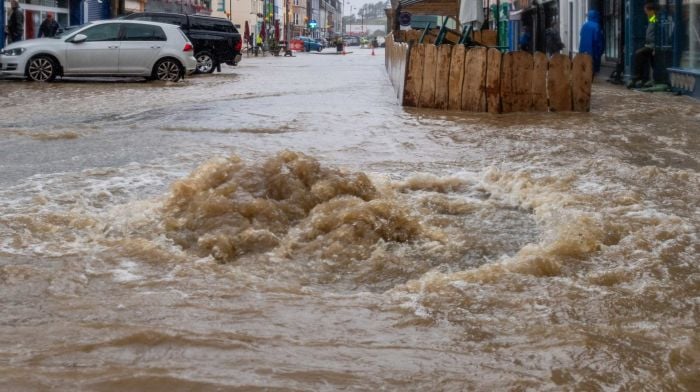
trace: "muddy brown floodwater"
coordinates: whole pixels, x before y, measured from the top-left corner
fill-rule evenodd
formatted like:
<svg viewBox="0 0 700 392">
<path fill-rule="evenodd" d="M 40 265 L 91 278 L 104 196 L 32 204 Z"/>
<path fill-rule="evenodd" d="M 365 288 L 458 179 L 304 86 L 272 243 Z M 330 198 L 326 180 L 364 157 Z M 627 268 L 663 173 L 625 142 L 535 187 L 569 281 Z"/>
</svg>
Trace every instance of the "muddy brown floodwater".
<svg viewBox="0 0 700 392">
<path fill-rule="evenodd" d="M 300 54 L 293 58 L 244 58 L 239 67 L 173 84 L 94 80 L 40 84 L 0 81 L 0 389 L 11 391 L 417 390 L 461 391 L 472 390 L 700 391 L 700 206 L 700 104 L 686 97 L 637 93 L 596 81 L 591 114 L 529 113 L 498 116 L 401 108 L 397 106 L 383 66 L 383 53 L 360 49 L 345 56 Z"/>
</svg>

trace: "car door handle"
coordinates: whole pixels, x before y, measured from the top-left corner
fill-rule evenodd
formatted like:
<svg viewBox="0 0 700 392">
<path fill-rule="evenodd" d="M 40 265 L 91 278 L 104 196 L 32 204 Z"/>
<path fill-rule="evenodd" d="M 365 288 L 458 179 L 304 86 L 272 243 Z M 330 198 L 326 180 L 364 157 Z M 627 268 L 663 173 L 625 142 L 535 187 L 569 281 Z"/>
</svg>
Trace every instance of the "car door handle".
<svg viewBox="0 0 700 392">
<path fill-rule="evenodd" d="M 120 47 L 118 46 L 108 46 L 108 49 L 117 49 Z"/>
<path fill-rule="evenodd" d="M 151 49 L 159 49 L 162 47 L 158 46 L 151 46 Z"/>
</svg>

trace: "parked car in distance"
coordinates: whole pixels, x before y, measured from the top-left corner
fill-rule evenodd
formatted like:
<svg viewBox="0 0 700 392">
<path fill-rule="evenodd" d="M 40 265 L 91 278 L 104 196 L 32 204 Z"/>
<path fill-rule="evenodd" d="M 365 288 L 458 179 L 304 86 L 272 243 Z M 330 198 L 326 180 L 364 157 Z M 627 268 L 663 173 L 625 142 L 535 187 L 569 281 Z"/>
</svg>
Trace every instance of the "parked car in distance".
<svg viewBox="0 0 700 392">
<path fill-rule="evenodd" d="M 303 41 L 304 47 L 304 51 L 309 52 L 312 50 L 317 50 L 315 51 L 320 52 L 323 50 L 323 46 L 317 42 L 312 38 L 303 36 L 299 36 L 294 38 L 295 40 L 299 40 Z"/>
<path fill-rule="evenodd" d="M 345 45 L 348 46 L 359 46 L 360 44 L 360 40 L 358 37 L 354 36 L 344 36 L 343 39 Z"/>
<path fill-rule="evenodd" d="M 319 38 L 313 39 L 323 47 L 321 48 L 325 48 L 328 47 L 328 42 L 325 38 L 321 37 Z"/>
<path fill-rule="evenodd" d="M 110 20 L 89 23 L 78 28 L 67 31 L 54 37 L 26 40 L 10 44 L 0 51 L 0 75 L 27 78 L 32 81 L 47 82 L 53 81 L 57 76 L 137 76 L 166 81 L 178 81 L 186 74 L 194 73 L 196 66 L 196 61 L 193 55 L 193 46 L 179 27 L 169 24 L 120 20 Z"/>
<path fill-rule="evenodd" d="M 174 13 L 152 12 L 137 12 L 126 16 L 122 19 L 151 21 L 178 25 L 194 45 L 194 56 L 197 60 L 197 73 L 211 73 L 220 64 L 224 63 L 234 66 L 241 60 L 242 39 L 240 34 L 234 25 L 228 19 L 201 15 L 189 15 Z"/>
</svg>

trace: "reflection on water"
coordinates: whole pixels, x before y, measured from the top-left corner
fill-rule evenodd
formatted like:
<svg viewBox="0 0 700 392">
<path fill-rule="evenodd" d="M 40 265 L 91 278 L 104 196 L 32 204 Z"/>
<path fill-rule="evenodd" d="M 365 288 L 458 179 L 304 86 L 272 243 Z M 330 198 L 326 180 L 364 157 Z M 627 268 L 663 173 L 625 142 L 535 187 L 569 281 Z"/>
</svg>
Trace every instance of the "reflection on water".
<svg viewBox="0 0 700 392">
<path fill-rule="evenodd" d="M 75 105 L 52 121 L 11 110 L 0 121 L 0 138 L 16 151 L 27 151 L 26 167 L 1 157 L 8 170 L 0 196 L 0 276 L 3 311 L 0 320 L 0 374 L 10 390 L 68 389 L 105 391 L 142 390 L 156 391 L 241 389 L 330 390 L 354 388 L 364 390 L 695 390 L 700 389 L 700 336 L 698 331 L 700 191 L 700 105 L 684 98 L 643 94 L 596 84 L 592 114 L 549 114 L 475 115 L 397 108 L 385 79 L 382 57 L 298 55 L 288 70 L 271 58 L 252 59 L 229 73 L 236 78 L 192 78 L 178 88 L 126 83 L 114 85 L 134 97 L 158 97 L 158 103 L 135 102 L 98 84 L 12 85 L 2 93 L 33 109 L 45 104 L 41 89 L 55 89 Z M 311 80 L 328 84 L 314 96 Z M 91 153 L 102 156 L 97 164 L 83 158 Z M 259 71 L 276 70 L 261 81 Z M 38 158 L 51 156 L 51 168 Z M 93 103 L 80 106 L 87 95 Z"/>
</svg>

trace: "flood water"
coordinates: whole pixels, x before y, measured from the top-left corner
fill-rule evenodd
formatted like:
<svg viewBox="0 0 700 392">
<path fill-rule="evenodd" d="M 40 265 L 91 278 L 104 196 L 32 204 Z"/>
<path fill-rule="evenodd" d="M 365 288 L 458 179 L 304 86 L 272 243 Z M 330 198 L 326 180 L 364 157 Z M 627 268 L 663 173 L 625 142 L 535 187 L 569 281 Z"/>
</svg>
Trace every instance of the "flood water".
<svg viewBox="0 0 700 392">
<path fill-rule="evenodd" d="M 0 377 L 3 390 L 129 391 L 308 390 L 471 390 L 700 391 L 700 103 L 685 97 L 635 92 L 596 81 L 591 113 L 468 114 L 399 107 L 385 71 L 383 52 L 357 49 L 347 56 L 300 54 L 293 58 L 251 57 L 219 74 L 192 77 L 176 84 L 121 81 L 0 82 Z"/>
</svg>

